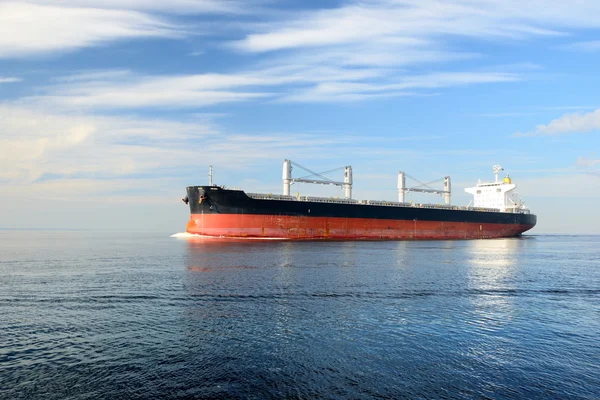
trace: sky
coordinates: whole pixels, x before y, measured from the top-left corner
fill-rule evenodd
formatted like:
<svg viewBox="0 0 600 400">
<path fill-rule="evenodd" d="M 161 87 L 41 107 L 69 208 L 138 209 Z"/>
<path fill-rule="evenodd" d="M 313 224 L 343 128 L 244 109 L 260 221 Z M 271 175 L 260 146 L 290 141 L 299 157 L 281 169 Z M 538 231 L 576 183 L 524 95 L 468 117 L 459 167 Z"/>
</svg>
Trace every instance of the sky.
<svg viewBox="0 0 600 400">
<path fill-rule="evenodd" d="M 181 201 L 187 186 L 207 184 L 209 164 L 214 167 L 214 183 L 253 192 L 281 193 L 282 161 L 287 158 L 316 172 L 352 165 L 354 199 L 396 200 L 398 170 L 408 173 L 408 187 L 436 180 L 431 186 L 441 189 L 444 175 L 452 177 L 452 204 L 465 205 L 472 199 L 463 190 L 480 180 L 493 180 L 492 165 L 501 163 L 539 223 L 531 233 L 600 234 L 600 97 L 600 3 L 596 0 L 561 1 L 469 0 L 298 1 L 294 0 L 68 0 L 0 1 L 0 229 L 112 229 L 138 231 L 182 232 L 190 211 Z M 305 195 L 344 196 L 338 187 L 295 184 L 291 191 Z M 444 202 L 440 196 L 409 194 L 408 199 L 436 204 Z M 343 169 L 326 175 L 333 180 L 343 180 Z M 294 177 L 308 175 L 295 167 Z"/>
</svg>

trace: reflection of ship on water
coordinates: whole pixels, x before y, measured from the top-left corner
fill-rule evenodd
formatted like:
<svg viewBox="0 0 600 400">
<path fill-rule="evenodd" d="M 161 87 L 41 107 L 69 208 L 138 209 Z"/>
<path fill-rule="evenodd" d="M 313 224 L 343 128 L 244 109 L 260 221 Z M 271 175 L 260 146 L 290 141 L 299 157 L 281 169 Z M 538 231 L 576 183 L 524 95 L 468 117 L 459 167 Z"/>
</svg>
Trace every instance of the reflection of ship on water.
<svg viewBox="0 0 600 400">
<path fill-rule="evenodd" d="M 494 165 L 495 181 L 486 183 L 478 182 L 476 186 L 464 190 L 474 196 L 472 204 L 464 207 L 450 204 L 451 188 L 449 177 L 444 177 L 444 190 L 405 187 L 405 173 L 400 172 L 398 179 L 398 202 L 352 199 L 352 167 L 345 167 L 344 182 L 302 178 L 292 179 L 292 162 L 285 159 L 283 173 L 284 191 L 283 195 L 245 193 L 241 190 L 212 185 L 212 171 L 208 186 L 187 186 L 187 195 L 183 200 L 190 208 L 190 217 L 185 230 L 189 233 L 220 237 L 274 238 L 292 240 L 338 239 L 351 240 L 483 239 L 517 236 L 535 226 L 537 219 L 522 202 L 509 175 L 500 181 L 497 174 L 503 168 Z M 290 185 L 295 182 L 310 183 L 324 183 L 344 186 L 346 198 L 342 199 L 290 195 Z M 405 203 L 405 194 L 410 191 L 429 192 L 444 195 L 446 205 Z"/>
</svg>

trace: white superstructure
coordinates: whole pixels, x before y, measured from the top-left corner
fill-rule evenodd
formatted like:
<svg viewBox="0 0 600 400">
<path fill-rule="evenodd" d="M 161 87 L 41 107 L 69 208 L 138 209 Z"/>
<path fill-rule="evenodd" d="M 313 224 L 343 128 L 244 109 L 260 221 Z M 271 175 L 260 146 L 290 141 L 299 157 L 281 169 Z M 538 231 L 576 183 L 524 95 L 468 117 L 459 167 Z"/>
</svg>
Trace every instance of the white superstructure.
<svg viewBox="0 0 600 400">
<path fill-rule="evenodd" d="M 502 212 L 523 213 L 529 213 L 529 211 L 520 198 L 519 194 L 516 190 L 516 185 L 512 183 L 511 179 L 508 175 L 500 181 L 497 174 L 504 169 L 499 165 L 493 165 L 495 182 L 487 183 L 478 182 L 476 187 L 465 188 L 466 192 L 474 195 L 472 206 L 477 207 L 496 209 Z"/>
</svg>

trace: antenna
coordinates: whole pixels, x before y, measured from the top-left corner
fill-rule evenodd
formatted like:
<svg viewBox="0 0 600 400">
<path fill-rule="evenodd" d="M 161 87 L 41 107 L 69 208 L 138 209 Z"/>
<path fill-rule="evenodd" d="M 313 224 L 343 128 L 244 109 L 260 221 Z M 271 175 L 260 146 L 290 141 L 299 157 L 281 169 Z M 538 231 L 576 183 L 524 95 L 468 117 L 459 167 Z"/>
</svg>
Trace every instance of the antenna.
<svg viewBox="0 0 600 400">
<path fill-rule="evenodd" d="M 493 169 L 495 177 L 495 181 L 496 183 L 499 182 L 498 177 L 499 172 L 504 170 L 502 166 L 500 165 L 493 165 Z"/>
</svg>

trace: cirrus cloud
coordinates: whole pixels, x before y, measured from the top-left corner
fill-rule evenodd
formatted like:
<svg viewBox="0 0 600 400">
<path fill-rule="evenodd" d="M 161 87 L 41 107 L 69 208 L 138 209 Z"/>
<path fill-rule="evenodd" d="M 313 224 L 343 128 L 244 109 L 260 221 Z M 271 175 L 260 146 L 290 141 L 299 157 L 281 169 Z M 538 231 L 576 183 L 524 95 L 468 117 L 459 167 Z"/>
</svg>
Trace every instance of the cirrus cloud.
<svg viewBox="0 0 600 400">
<path fill-rule="evenodd" d="M 138 11 L 59 6 L 53 5 L 42 5 L 29 3 L 3 2 L 0 6 L 0 58 L 15 58 L 52 53 L 58 51 L 68 51 L 125 38 L 154 37 L 176 37 L 181 34 L 176 28 L 165 20 Z"/>
<path fill-rule="evenodd" d="M 22 80 L 21 78 L 13 77 L 0 77 L 0 83 L 14 83 L 21 82 Z"/>
</svg>

